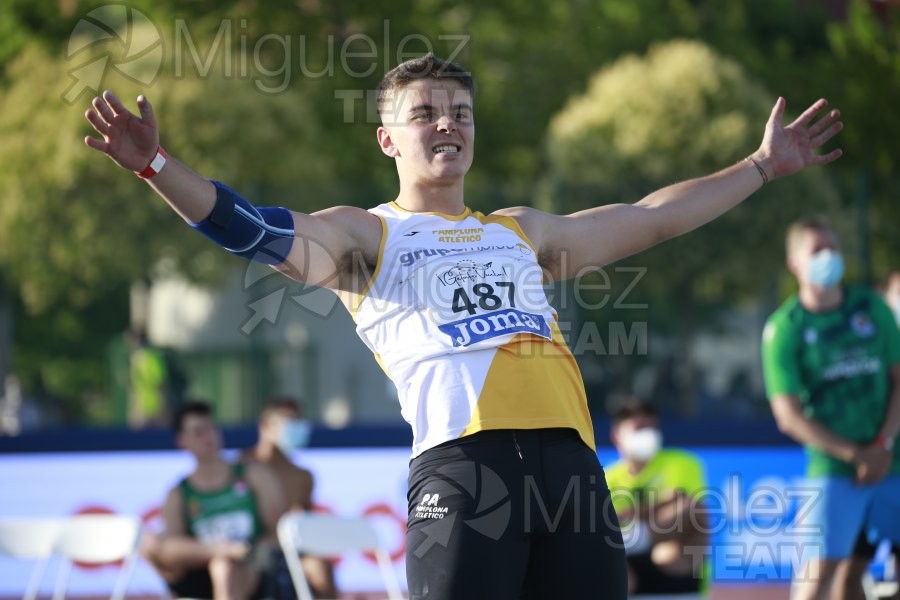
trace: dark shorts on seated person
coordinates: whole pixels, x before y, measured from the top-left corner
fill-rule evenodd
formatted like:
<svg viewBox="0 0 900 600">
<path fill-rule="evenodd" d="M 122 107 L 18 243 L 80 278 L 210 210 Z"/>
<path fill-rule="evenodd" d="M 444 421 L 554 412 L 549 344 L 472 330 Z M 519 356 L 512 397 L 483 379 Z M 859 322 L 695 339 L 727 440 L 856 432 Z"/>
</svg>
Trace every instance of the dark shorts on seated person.
<svg viewBox="0 0 900 600">
<path fill-rule="evenodd" d="M 173 598 L 212 599 L 213 595 L 212 583 L 210 577 L 208 569 L 204 568 L 198 568 L 186 572 L 184 576 L 176 582 L 168 583 L 168 587 Z M 260 600 L 268 596 L 266 588 L 265 578 L 261 577 L 260 582 L 250 600 Z"/>
<path fill-rule="evenodd" d="M 703 579 L 690 575 L 672 575 L 661 570 L 653 562 L 649 553 L 631 555 L 627 556 L 627 562 L 633 573 L 637 584 L 631 595 L 644 594 L 678 594 L 700 592 L 703 587 Z"/>
</svg>

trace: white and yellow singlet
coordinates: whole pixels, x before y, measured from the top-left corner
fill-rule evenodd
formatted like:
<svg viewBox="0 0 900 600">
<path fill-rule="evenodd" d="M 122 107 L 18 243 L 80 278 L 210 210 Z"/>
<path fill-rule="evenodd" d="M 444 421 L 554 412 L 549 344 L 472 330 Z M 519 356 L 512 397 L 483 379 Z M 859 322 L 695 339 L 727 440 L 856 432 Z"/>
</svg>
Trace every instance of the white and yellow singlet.
<svg viewBox="0 0 900 600">
<path fill-rule="evenodd" d="M 484 430 L 507 429 L 574 428 L 589 447 L 596 448 L 580 370 L 562 336 L 543 287 L 543 274 L 534 247 L 512 217 L 486 216 L 468 209 L 456 216 L 434 213 L 412 213 L 391 202 L 369 210 L 382 220 L 383 232 L 376 270 L 353 315 L 359 335 L 397 386 L 402 415 L 413 429 L 413 457 L 441 443 Z"/>
</svg>

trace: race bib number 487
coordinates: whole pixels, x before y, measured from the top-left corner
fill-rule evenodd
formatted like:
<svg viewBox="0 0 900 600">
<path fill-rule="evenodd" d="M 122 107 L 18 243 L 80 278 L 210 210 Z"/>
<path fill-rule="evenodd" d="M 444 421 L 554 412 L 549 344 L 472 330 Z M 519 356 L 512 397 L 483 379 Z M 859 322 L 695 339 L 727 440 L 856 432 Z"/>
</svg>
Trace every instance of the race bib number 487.
<svg viewBox="0 0 900 600">
<path fill-rule="evenodd" d="M 419 268 L 412 277 L 416 293 L 440 331 L 449 336 L 454 347 L 464 347 L 496 337 L 517 333 L 531 333 L 547 339 L 551 338 L 549 326 L 541 311 L 547 306 L 542 284 L 540 267 L 517 260 L 500 258 L 484 262 L 459 258 L 433 261 Z"/>
</svg>

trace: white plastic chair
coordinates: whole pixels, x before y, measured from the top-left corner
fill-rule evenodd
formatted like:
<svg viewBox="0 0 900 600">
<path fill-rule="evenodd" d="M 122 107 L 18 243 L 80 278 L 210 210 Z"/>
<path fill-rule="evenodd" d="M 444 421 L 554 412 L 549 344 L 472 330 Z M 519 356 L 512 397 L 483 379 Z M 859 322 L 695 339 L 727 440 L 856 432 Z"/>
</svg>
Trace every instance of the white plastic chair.
<svg viewBox="0 0 900 600">
<path fill-rule="evenodd" d="M 103 563 L 124 560 L 112 591 L 111 600 L 123 600 L 133 572 L 141 530 L 141 522 L 138 518 L 118 515 L 78 515 L 64 521 L 53 549 L 54 553 L 66 559 L 60 567 L 52 600 L 63 600 L 71 567 L 73 561 L 89 563 Z"/>
<path fill-rule="evenodd" d="M 354 518 L 303 512 L 292 512 L 284 515 L 278 523 L 277 532 L 280 545 L 284 554 L 297 595 L 299 600 L 314 600 L 302 567 L 298 553 L 327 557 L 335 557 L 350 551 L 373 552 L 376 557 L 389 600 L 403 600 L 388 551 L 380 544 L 376 531 L 371 523 L 365 518 Z"/>
<path fill-rule="evenodd" d="M 875 553 L 870 563 L 869 568 L 865 570 L 861 579 L 865 600 L 878 600 L 895 598 L 900 590 L 900 584 L 896 570 L 896 563 L 892 543 L 887 540 L 881 540 L 876 546 Z M 879 574 L 876 565 L 880 566 L 882 572 Z M 878 580 L 874 577 L 878 574 Z"/>
<path fill-rule="evenodd" d="M 35 600 L 46 569 L 48 558 L 54 553 L 54 548 L 64 523 L 64 519 L 42 518 L 23 518 L 21 519 L 6 519 L 0 520 L 0 554 L 19 558 L 36 560 L 27 587 L 23 596 L 23 600 Z"/>
</svg>

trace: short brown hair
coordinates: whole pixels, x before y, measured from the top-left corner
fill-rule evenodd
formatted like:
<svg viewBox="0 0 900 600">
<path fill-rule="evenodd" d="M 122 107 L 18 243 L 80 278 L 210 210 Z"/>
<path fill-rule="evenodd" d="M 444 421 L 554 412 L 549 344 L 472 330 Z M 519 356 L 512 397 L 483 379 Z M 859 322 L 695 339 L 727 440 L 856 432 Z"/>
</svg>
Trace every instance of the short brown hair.
<svg viewBox="0 0 900 600">
<path fill-rule="evenodd" d="M 179 407 L 174 416 L 172 422 L 172 430 L 175 435 L 179 435 L 182 431 L 186 420 L 189 416 L 196 416 L 213 418 L 213 411 L 211 405 L 207 402 L 200 400 L 187 400 L 184 404 Z"/>
<path fill-rule="evenodd" d="M 441 59 L 430 52 L 423 56 L 405 61 L 387 73 L 383 78 L 376 90 L 377 106 L 380 114 L 384 109 L 396 91 L 402 89 L 414 81 L 428 77 L 436 79 L 450 78 L 455 80 L 474 97 L 475 91 L 475 82 L 471 74 L 459 64 Z"/>
<path fill-rule="evenodd" d="M 659 413 L 655 405 L 649 401 L 633 394 L 612 397 L 609 402 L 608 409 L 611 418 L 611 422 L 614 427 L 624 421 L 639 415 L 648 417 L 659 418 Z"/>
<path fill-rule="evenodd" d="M 276 395 L 267 399 L 260 413 L 260 421 L 265 421 L 276 413 L 284 410 L 293 411 L 302 417 L 304 412 L 301 404 L 293 397 L 280 395 Z"/>
<path fill-rule="evenodd" d="M 788 229 L 786 234 L 785 241 L 786 254 L 790 255 L 802 234 L 808 231 L 813 231 L 826 233 L 830 233 L 836 237 L 836 232 L 827 220 L 823 216 L 817 215 L 800 219 L 791 224 Z"/>
</svg>

